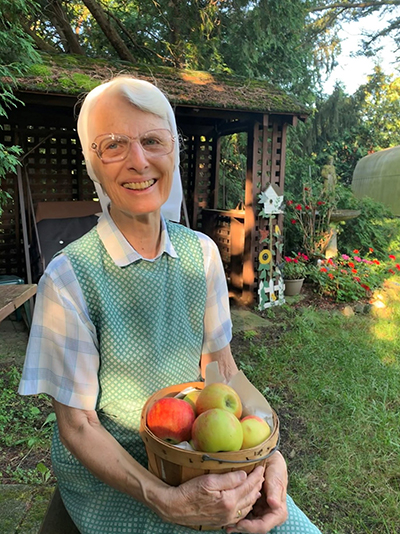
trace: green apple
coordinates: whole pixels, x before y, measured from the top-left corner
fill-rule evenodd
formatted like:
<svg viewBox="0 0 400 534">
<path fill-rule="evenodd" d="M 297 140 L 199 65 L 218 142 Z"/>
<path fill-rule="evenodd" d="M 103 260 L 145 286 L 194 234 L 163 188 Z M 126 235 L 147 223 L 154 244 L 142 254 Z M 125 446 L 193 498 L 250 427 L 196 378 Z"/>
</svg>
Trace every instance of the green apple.
<svg viewBox="0 0 400 534">
<path fill-rule="evenodd" d="M 242 427 L 243 433 L 243 438 L 242 449 L 246 449 L 254 447 L 260 444 L 268 438 L 271 433 L 271 429 L 267 422 L 263 419 L 254 415 L 250 415 L 243 418 L 240 422 Z"/>
<path fill-rule="evenodd" d="M 200 393 L 196 402 L 196 413 L 199 415 L 204 412 L 211 409 L 217 408 L 225 410 L 235 415 L 239 419 L 242 414 L 242 405 L 241 400 L 237 392 L 229 386 L 223 383 L 214 383 L 206 386 Z"/>
<path fill-rule="evenodd" d="M 192 390 L 194 391 L 190 391 L 183 399 L 185 401 L 190 403 L 192 407 L 196 414 L 196 402 L 201 390 Z"/>
<path fill-rule="evenodd" d="M 196 418 L 192 428 L 192 439 L 195 449 L 205 452 L 214 452 L 237 451 L 241 449 L 243 438 L 243 432 L 241 424 L 237 417 L 232 413 L 226 410 L 216 408 L 205 411 Z"/>
</svg>

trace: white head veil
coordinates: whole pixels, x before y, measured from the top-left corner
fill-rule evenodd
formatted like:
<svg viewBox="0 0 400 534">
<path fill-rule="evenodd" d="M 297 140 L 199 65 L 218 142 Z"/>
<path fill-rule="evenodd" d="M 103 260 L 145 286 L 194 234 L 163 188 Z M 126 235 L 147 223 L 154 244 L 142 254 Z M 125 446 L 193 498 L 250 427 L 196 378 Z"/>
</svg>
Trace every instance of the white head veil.
<svg viewBox="0 0 400 534">
<path fill-rule="evenodd" d="M 90 113 L 99 96 L 106 91 L 111 95 L 122 95 L 142 111 L 149 112 L 167 120 L 171 131 L 176 140 L 174 146 L 174 167 L 172 185 L 168 200 L 161 206 L 161 212 L 165 218 L 176 222 L 180 222 L 182 198 L 183 194 L 179 166 L 179 140 L 174 112 L 169 102 L 163 93 L 151 83 L 131 77 L 120 76 L 93 89 L 85 98 L 78 118 L 77 129 L 85 159 L 88 174 L 95 184 L 96 190 L 104 212 L 109 202 L 109 199 L 102 188 L 91 164 L 91 158 L 94 154 L 90 149 L 91 142 L 89 134 Z"/>
</svg>

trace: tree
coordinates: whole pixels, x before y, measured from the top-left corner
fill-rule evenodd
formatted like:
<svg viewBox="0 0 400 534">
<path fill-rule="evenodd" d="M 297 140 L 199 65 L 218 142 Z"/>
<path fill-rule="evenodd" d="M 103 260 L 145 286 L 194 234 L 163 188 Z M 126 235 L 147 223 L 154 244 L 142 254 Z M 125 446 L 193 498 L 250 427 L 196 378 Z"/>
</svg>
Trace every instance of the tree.
<svg viewBox="0 0 400 534">
<path fill-rule="evenodd" d="M 0 116 L 7 117 L 7 110 L 19 103 L 12 90 L 15 82 L 15 76 L 23 74 L 31 63 L 41 61 L 33 46 L 33 41 L 25 32 L 20 21 L 28 12 L 36 9 L 36 5 L 29 0 L 1 0 L 0 5 Z M 0 216 L 2 212 L 2 207 L 9 197 L 8 193 L 1 188 L 1 183 L 6 174 L 10 172 L 15 172 L 19 162 L 18 157 L 21 153 L 21 148 L 15 145 L 7 146 L 0 143 Z"/>
</svg>

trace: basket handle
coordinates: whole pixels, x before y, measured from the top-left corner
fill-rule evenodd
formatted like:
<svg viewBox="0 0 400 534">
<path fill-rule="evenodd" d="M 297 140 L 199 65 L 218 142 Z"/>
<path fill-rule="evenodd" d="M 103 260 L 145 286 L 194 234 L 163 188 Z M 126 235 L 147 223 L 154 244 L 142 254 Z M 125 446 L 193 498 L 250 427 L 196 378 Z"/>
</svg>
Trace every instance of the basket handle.
<svg viewBox="0 0 400 534">
<path fill-rule="evenodd" d="M 235 464 L 240 463 L 240 464 L 245 463 L 253 463 L 257 462 L 262 461 L 268 458 L 275 452 L 278 450 L 280 441 L 280 437 L 279 436 L 278 441 L 276 446 L 270 450 L 268 454 L 260 458 L 250 459 L 238 461 L 236 460 L 222 460 L 219 458 L 212 457 L 206 454 L 203 455 L 202 458 L 203 461 L 217 461 L 221 463 L 231 463 Z"/>
</svg>

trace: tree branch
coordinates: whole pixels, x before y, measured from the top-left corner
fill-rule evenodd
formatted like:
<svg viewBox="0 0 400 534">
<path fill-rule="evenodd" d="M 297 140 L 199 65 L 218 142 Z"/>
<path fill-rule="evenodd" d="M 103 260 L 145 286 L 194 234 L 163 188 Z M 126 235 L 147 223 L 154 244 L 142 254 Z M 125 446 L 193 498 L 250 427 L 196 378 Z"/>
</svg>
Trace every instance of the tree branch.
<svg viewBox="0 0 400 534">
<path fill-rule="evenodd" d="M 382 2 L 380 1 L 360 2 L 356 2 L 352 3 L 346 2 L 340 2 L 312 7 L 307 10 L 310 12 L 316 12 L 339 8 L 350 9 L 364 8 L 373 7 L 381 7 L 395 5 L 400 5 L 400 0 L 390 0 Z"/>
<path fill-rule="evenodd" d="M 127 46 L 123 40 L 109 21 L 106 13 L 100 4 L 94 0 L 83 0 L 83 2 L 90 12 L 96 21 L 106 37 L 117 53 L 120 59 L 128 61 L 132 63 L 136 63 L 135 59 Z"/>
<path fill-rule="evenodd" d="M 167 59 L 160 55 L 156 52 L 152 50 L 142 46 L 137 43 L 132 34 L 123 24 L 118 17 L 111 12 L 112 11 L 107 10 L 107 14 L 114 20 L 121 30 L 128 38 L 135 47 L 136 48 L 149 55 L 153 54 L 154 55 L 158 58 L 164 61 Z"/>
</svg>

